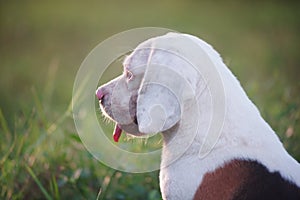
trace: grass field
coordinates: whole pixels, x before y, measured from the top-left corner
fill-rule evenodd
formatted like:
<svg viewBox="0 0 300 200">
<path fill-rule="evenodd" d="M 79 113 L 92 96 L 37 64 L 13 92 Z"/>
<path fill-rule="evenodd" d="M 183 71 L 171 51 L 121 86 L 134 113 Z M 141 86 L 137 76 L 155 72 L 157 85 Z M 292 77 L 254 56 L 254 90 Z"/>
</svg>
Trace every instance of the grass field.
<svg viewBox="0 0 300 200">
<path fill-rule="evenodd" d="M 143 174 L 132 174 L 120 172 L 105 166 L 92 157 L 82 144 L 76 132 L 73 121 L 71 105 L 72 89 L 77 70 L 86 56 L 98 43 L 112 35 L 131 28 L 150 26 L 164 27 L 199 36 L 214 46 L 221 54 L 225 62 L 236 75 L 250 97 L 258 107 L 266 120 L 278 134 L 287 149 L 300 162 L 300 95 L 299 67 L 300 59 L 300 4 L 295 1 L 216 1 L 203 2 L 199 1 L 126 1 L 87 1 L 79 1 L 0 1 L 0 89 L 1 93 L 0 104 L 0 199 L 150 199 L 160 199 L 157 171 Z M 121 72 L 121 67 L 110 70 L 110 76 Z M 112 130 L 110 126 L 106 130 Z"/>
</svg>

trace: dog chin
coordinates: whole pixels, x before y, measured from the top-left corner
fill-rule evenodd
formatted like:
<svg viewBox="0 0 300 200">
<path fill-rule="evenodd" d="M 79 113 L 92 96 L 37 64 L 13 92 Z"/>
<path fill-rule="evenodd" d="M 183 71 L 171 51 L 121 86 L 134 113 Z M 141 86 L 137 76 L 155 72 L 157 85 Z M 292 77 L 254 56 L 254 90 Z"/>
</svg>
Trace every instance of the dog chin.
<svg viewBox="0 0 300 200">
<path fill-rule="evenodd" d="M 102 106 L 102 112 L 107 119 L 113 122 L 120 127 L 120 129 L 128 134 L 135 136 L 142 136 L 146 135 L 146 134 L 139 132 L 138 125 L 136 122 L 133 122 L 129 124 L 119 124 L 116 120 L 112 118 L 109 111 L 107 112 Z"/>
<path fill-rule="evenodd" d="M 138 125 L 137 124 L 133 122 L 134 123 L 127 124 L 125 125 L 119 124 L 120 128 L 127 133 L 134 136 L 143 136 L 146 134 L 139 132 L 138 127 Z"/>
<path fill-rule="evenodd" d="M 146 135 L 145 133 L 141 133 L 138 128 L 138 123 L 137 125 L 136 117 L 133 117 L 134 119 L 132 123 L 126 124 L 121 124 L 116 121 L 112 116 L 111 108 L 110 110 L 108 107 L 109 106 L 105 106 L 100 103 L 99 102 L 101 110 L 103 114 L 108 120 L 112 121 L 117 125 L 115 126 L 119 126 L 119 131 L 123 131 L 133 136 L 141 137 Z M 119 135 L 118 137 L 120 137 Z"/>
</svg>

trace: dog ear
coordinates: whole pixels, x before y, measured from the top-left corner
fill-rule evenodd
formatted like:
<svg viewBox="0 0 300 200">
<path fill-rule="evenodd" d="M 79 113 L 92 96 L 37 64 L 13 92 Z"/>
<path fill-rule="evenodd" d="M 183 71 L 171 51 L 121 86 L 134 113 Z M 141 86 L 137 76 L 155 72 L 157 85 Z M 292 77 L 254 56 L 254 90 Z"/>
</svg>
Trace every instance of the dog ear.
<svg viewBox="0 0 300 200">
<path fill-rule="evenodd" d="M 156 48 L 152 47 L 148 60 L 143 80 L 139 89 L 137 101 L 137 119 L 139 130 L 142 133 L 148 134 L 161 132 L 169 129 L 179 122 L 182 114 L 184 101 L 194 96 L 193 90 L 191 88 L 191 81 L 196 73 L 187 75 L 181 70 L 189 65 L 175 52 L 170 50 L 166 50 L 160 47 Z M 161 42 L 159 44 L 163 47 L 168 45 Z M 189 72 L 193 72 L 191 67 Z"/>
<path fill-rule="evenodd" d="M 139 89 L 137 101 L 137 119 L 139 130 L 142 133 L 148 134 L 161 132 L 169 129 L 180 121 L 183 110 L 183 102 L 187 99 L 194 96 L 191 92 L 190 84 L 189 82 L 197 73 L 187 74 L 185 73 L 193 72 L 188 63 L 180 55 L 177 51 L 177 47 L 182 44 L 176 44 L 173 48 L 172 44 L 179 41 L 176 37 L 171 37 L 168 39 L 165 38 L 161 39 L 157 38 L 152 41 L 151 50 L 148 57 L 146 69 L 143 80 Z M 188 66 L 191 70 L 181 70 Z M 194 80 L 190 82 L 195 82 Z"/>
<path fill-rule="evenodd" d="M 181 106 L 180 91 L 176 89 L 176 90 L 173 89 L 175 83 L 179 89 L 180 87 L 180 81 L 170 78 L 173 75 L 167 75 L 170 74 L 170 70 L 161 66 L 155 65 L 147 66 L 148 69 L 144 77 L 144 80 L 141 86 L 138 94 L 137 103 L 137 119 L 139 131 L 146 134 L 155 133 L 161 132 L 171 128 L 180 120 L 181 116 Z"/>
</svg>

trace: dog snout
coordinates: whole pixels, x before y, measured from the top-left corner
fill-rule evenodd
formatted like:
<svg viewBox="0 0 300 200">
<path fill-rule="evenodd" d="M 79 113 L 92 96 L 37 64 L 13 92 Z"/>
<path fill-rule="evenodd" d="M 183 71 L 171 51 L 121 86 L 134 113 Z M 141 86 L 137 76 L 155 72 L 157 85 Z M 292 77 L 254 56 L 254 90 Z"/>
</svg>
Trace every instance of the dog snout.
<svg viewBox="0 0 300 200">
<path fill-rule="evenodd" d="M 103 101 L 108 98 L 105 97 L 108 97 L 110 95 L 109 92 L 110 94 L 109 90 L 110 92 L 109 87 L 108 89 L 106 85 L 102 85 L 104 86 L 100 86 L 96 91 L 96 96 L 101 103 L 102 105 L 103 103 Z"/>
<path fill-rule="evenodd" d="M 116 85 L 119 81 L 120 77 L 118 77 L 109 82 L 105 84 L 100 86 L 96 91 L 96 95 L 99 101 L 104 99 L 104 97 L 108 95 L 109 97 L 109 95 L 114 89 Z"/>
<path fill-rule="evenodd" d="M 99 87 L 96 91 L 96 95 L 99 101 L 102 100 L 105 95 L 105 93 L 103 87 Z"/>
</svg>

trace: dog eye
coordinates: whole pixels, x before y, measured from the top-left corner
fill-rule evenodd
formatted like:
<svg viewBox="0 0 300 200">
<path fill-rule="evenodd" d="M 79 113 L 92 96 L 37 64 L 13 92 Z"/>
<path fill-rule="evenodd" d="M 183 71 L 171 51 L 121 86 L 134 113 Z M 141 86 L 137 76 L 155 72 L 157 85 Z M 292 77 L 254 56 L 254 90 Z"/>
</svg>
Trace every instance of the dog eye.
<svg viewBox="0 0 300 200">
<path fill-rule="evenodd" d="M 133 77 L 133 76 L 132 72 L 128 71 L 125 72 L 125 73 L 127 80 L 131 80 Z"/>
</svg>

